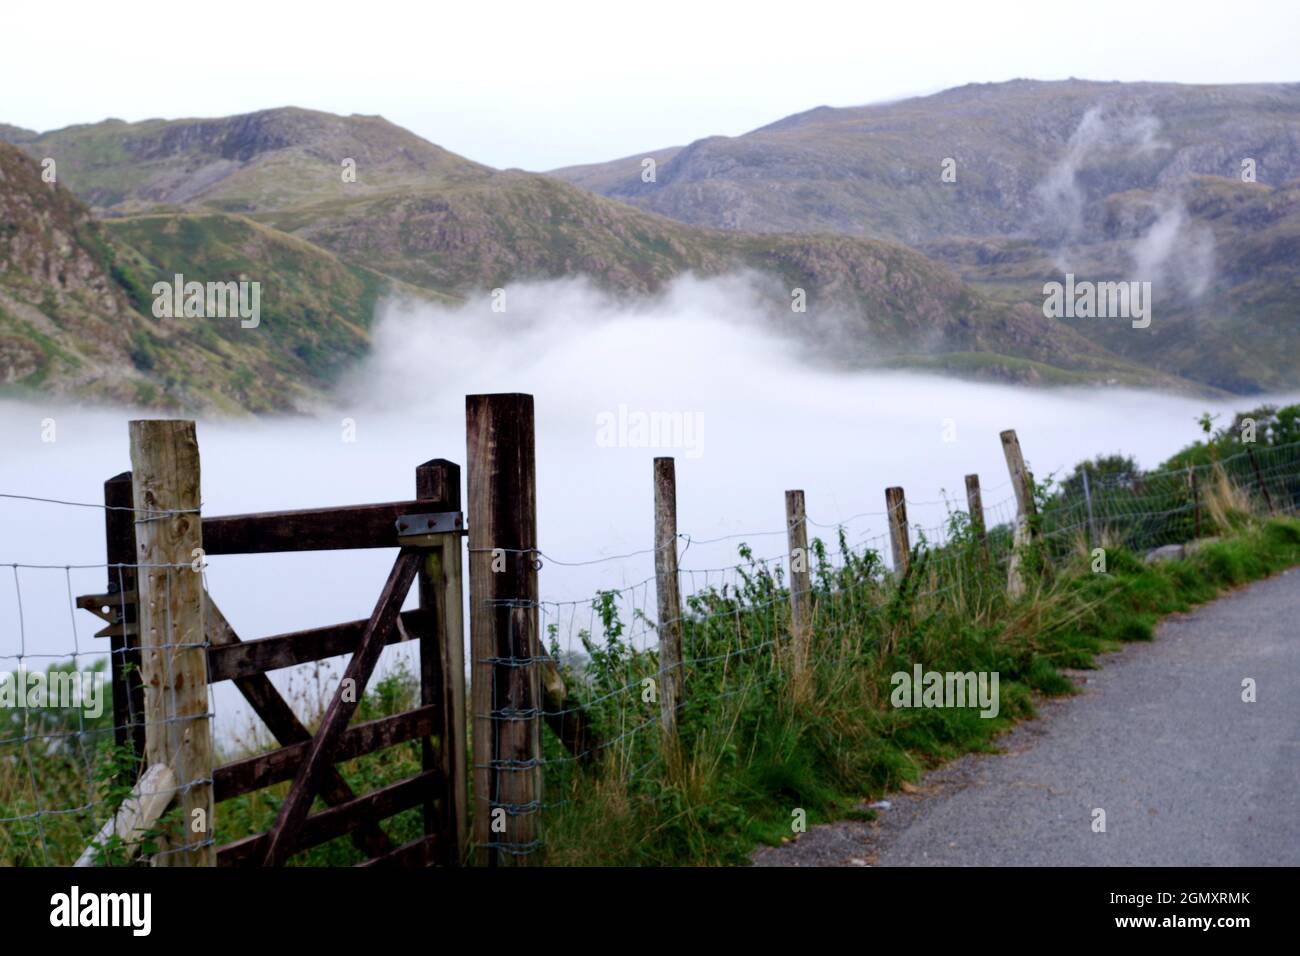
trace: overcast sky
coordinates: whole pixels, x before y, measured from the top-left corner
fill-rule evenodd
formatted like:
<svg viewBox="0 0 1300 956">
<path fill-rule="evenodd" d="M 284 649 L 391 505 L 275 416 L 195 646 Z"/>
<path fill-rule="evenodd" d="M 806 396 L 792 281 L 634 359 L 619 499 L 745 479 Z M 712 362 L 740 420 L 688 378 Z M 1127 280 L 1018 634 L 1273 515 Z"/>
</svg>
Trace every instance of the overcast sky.
<svg viewBox="0 0 1300 956">
<path fill-rule="evenodd" d="M 1022 0 L 875 2 L 868 0 L 749 0 L 743 3 L 669 0 L 398 2 L 382 0 L 300 3 L 65 0 L 57 5 L 6 2 L 0 63 L 0 121 L 43 130 L 104 119 L 228 115 L 288 104 L 340 113 L 378 114 L 462 155 L 490 165 L 538 170 L 632 154 L 716 134 L 734 135 L 817 105 L 849 106 L 978 82 L 1025 77 L 1212 82 L 1295 81 L 1300 5 L 1293 0 L 1224 3 L 1220 0 L 1097 0 L 1067 4 Z"/>
</svg>

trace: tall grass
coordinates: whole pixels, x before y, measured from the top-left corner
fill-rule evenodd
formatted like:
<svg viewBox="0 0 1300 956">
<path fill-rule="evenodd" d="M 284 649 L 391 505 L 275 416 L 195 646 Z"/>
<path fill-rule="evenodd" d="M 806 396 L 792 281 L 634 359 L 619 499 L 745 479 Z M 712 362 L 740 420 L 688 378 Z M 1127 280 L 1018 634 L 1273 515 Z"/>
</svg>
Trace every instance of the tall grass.
<svg viewBox="0 0 1300 956">
<path fill-rule="evenodd" d="M 75 711 L 52 709 L 10 711 L 3 733 L 5 742 L 0 748 L 0 866 L 71 865 L 90 843 L 102 825 L 130 794 L 134 782 L 129 749 L 113 745 L 111 700 L 99 721 L 87 721 Z M 273 825 L 290 784 L 285 782 L 218 803 L 214 819 L 214 840 L 220 845 L 266 831 Z M 420 741 L 411 741 L 337 765 L 357 794 L 411 777 L 422 770 Z M 400 666 L 375 683 L 362 698 L 355 720 L 366 722 L 419 707 L 419 683 L 407 667 Z M 332 690 L 319 667 L 307 670 L 285 693 L 295 711 L 315 730 L 328 704 Z M 215 760 L 220 765 L 278 747 L 259 720 L 250 716 L 244 726 L 222 741 Z M 345 836 L 290 857 L 289 866 L 353 865 L 366 858 Z M 383 822 L 382 827 L 399 846 L 423 834 L 421 810 L 415 807 Z M 125 865 L 128 859 L 119 841 L 100 856 L 102 865 Z M 179 826 L 175 807 L 153 829 L 150 838 Z M 325 809 L 319 799 L 314 809 Z"/>
<path fill-rule="evenodd" d="M 1003 562 L 986 557 L 961 514 L 953 514 L 945 547 L 913 551 L 913 572 L 901 579 L 887 573 L 878 553 L 850 549 L 841 531 L 833 560 L 823 542 L 815 541 L 814 612 L 809 658 L 811 688 L 796 688 L 789 652 L 789 592 L 780 568 L 771 571 L 742 548 L 737 581 L 690 596 L 684 631 L 684 703 L 679 714 L 677 743 L 669 747 L 658 732 L 658 705 L 640 690 L 658 676 L 655 652 L 631 647 L 610 593 L 597 596 L 600 635 L 582 634 L 591 660 L 569 664 L 566 679 L 590 700 L 597 727 L 609 741 L 591 766 L 568 759 L 555 740 L 547 741 L 546 812 L 541 816 L 545 862 L 552 864 L 718 864 L 743 862 L 756 844 L 789 839 L 800 810 L 811 821 L 861 813 L 864 800 L 915 782 L 925 769 L 961 753 L 991 749 L 997 732 L 1035 712 L 1034 696 L 1072 693 L 1066 670 L 1096 666 L 1096 656 L 1128 641 L 1149 639 L 1160 615 L 1188 609 L 1230 587 L 1300 561 L 1300 521 L 1252 515 L 1252 500 L 1221 471 L 1203 491 L 1207 528 L 1222 536 L 1182 560 L 1148 564 L 1109 527 L 1103 539 L 1105 571 L 1079 535 L 1070 543 L 1042 539 L 1024 565 L 1054 572 L 1036 575 L 1022 600 L 1007 601 Z M 982 718 L 976 708 L 903 709 L 890 706 L 891 674 L 911 672 L 914 664 L 939 672 L 998 672 L 1001 706 L 996 718 Z"/>
<path fill-rule="evenodd" d="M 743 862 L 757 843 L 789 839 L 798 811 L 811 822 L 860 813 L 863 800 L 915 782 L 925 769 L 961 753 L 990 749 L 998 732 L 1035 712 L 1035 696 L 1071 693 L 1068 669 L 1094 667 L 1098 654 L 1150 636 L 1160 616 L 1210 599 L 1223 590 L 1300 561 L 1300 521 L 1268 514 L 1263 491 L 1266 486 L 1276 514 L 1300 509 L 1300 409 L 1275 410 L 1253 456 L 1225 429 L 1146 474 L 1118 455 L 1082 464 L 1059 484 L 1048 475 L 1036 489 L 1035 543 L 1019 555 L 1029 588 L 1014 602 L 1006 595 L 1006 563 L 1013 549 L 1009 527 L 992 527 L 982 543 L 962 511 L 951 512 L 939 544 L 919 540 L 905 577 L 892 574 L 878 552 L 851 544 L 844 533 L 810 543 L 813 620 L 803 668 L 794 666 L 789 593 L 783 563 L 757 559 L 743 544 L 727 581 L 687 594 L 683 625 L 683 700 L 672 745 L 660 734 L 659 663 L 655 648 L 633 638 L 631 625 L 654 631 L 650 620 L 626 621 L 617 591 L 600 592 L 591 604 L 596 625 L 577 634 L 585 654 L 562 655 L 555 632 L 549 638 L 574 704 L 582 706 L 600 741 L 593 760 L 578 760 L 544 732 L 545 790 L 540 818 L 542 861 L 553 864 L 701 864 Z M 89 722 L 75 713 L 24 709 L 0 714 L 0 866 L 72 863 L 130 790 L 126 756 L 112 745 L 110 702 L 102 718 Z M 938 672 L 998 672 L 1000 695 L 998 716 L 983 719 L 975 708 L 895 708 L 890 702 L 891 676 L 917 665 Z M 285 783 L 218 804 L 215 837 L 220 844 L 264 831 L 273 824 L 289 785 Z M 410 777 L 421 769 L 419 742 L 410 742 L 339 765 L 344 777 L 358 794 Z M 400 668 L 364 694 L 357 720 L 375 719 L 416 707 L 418 688 L 413 675 Z M 306 724 L 316 727 L 331 693 L 316 669 L 290 694 Z M 363 859 L 346 837 L 292 857 L 295 865 L 347 865 Z M 273 748 L 275 744 L 255 722 L 223 747 L 220 764 Z M 1151 547 L 1192 538 L 1218 537 L 1180 560 L 1148 565 L 1141 557 Z M 399 846 L 422 833 L 418 808 L 382 823 Z M 1088 471 L 1092 522 L 1082 492 L 1082 470 Z M 1185 466 L 1198 467 L 1194 494 Z"/>
</svg>

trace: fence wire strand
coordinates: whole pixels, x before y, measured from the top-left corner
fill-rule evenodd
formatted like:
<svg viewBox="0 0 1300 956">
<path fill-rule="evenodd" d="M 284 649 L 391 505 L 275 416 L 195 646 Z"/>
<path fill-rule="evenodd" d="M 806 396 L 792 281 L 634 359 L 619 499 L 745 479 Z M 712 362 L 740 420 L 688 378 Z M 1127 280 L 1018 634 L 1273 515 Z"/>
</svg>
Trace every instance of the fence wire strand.
<svg viewBox="0 0 1300 956">
<path fill-rule="evenodd" d="M 597 730 L 597 742 L 575 753 L 552 734 L 541 734 L 542 750 L 527 760 L 492 762 L 485 767 L 497 774 L 543 772 L 544 797 L 521 805 L 479 794 L 478 800 L 511 816 L 537 817 L 537 837 L 518 844 L 505 839 L 492 844 L 515 857 L 547 853 L 548 819 L 573 804 L 589 758 L 597 757 L 631 786 L 662 763 L 663 722 L 656 692 L 667 673 L 659 666 L 655 576 L 628 586 L 601 590 L 594 600 L 522 602 L 537 614 L 546 652 L 507 662 L 532 669 L 558 665 L 568 696 L 561 706 L 539 706 L 524 712 L 495 711 L 477 715 L 491 722 L 586 717 Z M 984 490 L 983 536 L 974 533 L 964 506 L 951 499 L 905 500 L 912 507 L 944 506 L 949 516 L 943 523 L 908 525 L 910 572 L 901 585 L 893 564 L 885 511 L 858 513 L 831 524 L 805 517 L 805 526 L 827 532 L 810 541 L 812 613 L 823 665 L 852 665 L 877 650 L 871 629 L 880 625 L 902 587 L 912 602 L 951 601 L 979 609 L 1006 600 L 1007 569 L 1016 551 L 1017 502 L 1009 481 Z M 677 546 L 735 542 L 743 559 L 721 567 L 679 567 L 683 659 L 675 665 L 687 690 L 676 706 L 678 732 L 699 735 L 765 694 L 775 693 L 782 678 L 782 658 L 789 653 L 792 554 L 787 549 L 755 556 L 748 543 L 788 533 L 786 529 L 706 538 L 679 532 Z M 1204 501 L 1219 474 L 1253 500 L 1270 491 L 1276 510 L 1295 511 L 1300 502 L 1300 446 L 1280 446 L 1231 456 L 1209 465 L 1093 480 L 1087 498 L 1072 483 L 1046 490 L 1031 521 L 1036 538 L 1057 561 L 1095 547 L 1122 547 L 1139 552 L 1191 540 L 1211 524 Z M 637 791 L 640 799 L 659 800 L 658 787 Z"/>
<path fill-rule="evenodd" d="M 155 646 L 166 686 L 174 686 L 176 654 L 202 652 L 206 669 L 206 637 L 201 634 L 198 641 L 177 639 L 170 615 L 172 584 L 177 574 L 204 573 L 192 563 L 44 563 L 8 561 L 13 589 L 13 617 L 0 621 L 0 801 L 0 865 L 70 866 L 89 846 L 135 785 L 137 768 L 124 743 L 147 726 L 155 728 L 214 720 L 210 705 L 202 714 L 146 719 L 127 694 L 124 721 L 117 723 L 109 671 L 138 668 L 125 639 L 104 651 L 83 645 L 79 629 L 76 590 L 102 591 L 106 607 L 116 607 L 117 627 L 127 627 L 126 573 L 161 572 L 167 609 L 155 632 L 161 640 Z M 59 639 L 54 615 L 37 616 L 39 632 L 32 634 L 26 591 L 54 592 L 29 575 L 61 575 L 61 600 L 67 608 L 67 638 Z M 144 509 L 6 493 L 0 498 L 27 503 L 133 512 L 135 524 L 200 513 L 201 509 Z M 187 853 L 213 844 L 213 836 L 194 833 L 188 825 L 167 826 L 167 842 L 153 847 L 154 856 Z M 213 783 L 209 777 L 176 781 L 177 795 Z M 111 862 L 120 848 L 114 845 L 99 849 L 98 862 Z M 86 573 L 99 571 L 105 576 L 98 588 L 86 581 Z M 4 638 L 15 633 L 14 644 Z"/>
<path fill-rule="evenodd" d="M 686 690 L 669 713 L 679 734 L 697 737 L 720 732 L 748 708 L 781 690 L 791 658 L 791 566 L 805 560 L 810 584 L 799 596 L 808 600 L 820 665 L 832 665 L 845 675 L 878 651 L 887 623 L 904 602 L 950 602 L 978 610 L 1005 601 L 1006 570 L 1016 555 L 1017 502 L 1008 482 L 985 489 L 982 534 L 977 534 L 964 508 L 947 498 L 904 501 L 915 508 L 943 505 L 946 521 L 908 524 L 907 575 L 895 566 L 885 511 L 857 513 L 830 524 L 804 517 L 805 530 L 814 528 L 806 555 L 790 552 L 787 528 L 707 536 L 676 534 L 680 620 L 660 623 L 654 572 L 583 599 L 494 602 L 494 614 L 536 616 L 537 645 L 526 652 L 470 660 L 491 669 L 498 707 L 470 714 L 472 726 L 535 728 L 537 745 L 522 759 L 497 759 L 473 766 L 492 775 L 491 791 L 474 797 L 511 820 L 534 820 L 534 837 L 516 841 L 497 833 L 487 846 L 515 858 L 547 853 L 549 829 L 572 804 L 593 760 L 637 790 L 640 800 L 662 799 L 650 778 L 663 767 L 665 715 L 661 695 L 670 677 Z M 0 708 L 0 864 L 68 865 L 121 804 L 121 748 L 147 719 L 131 694 L 116 707 L 101 696 L 101 710 L 26 705 Z M 1074 476 L 1044 492 L 1030 521 L 1050 560 L 1101 547 L 1146 551 L 1204 536 L 1216 527 L 1210 499 L 1227 488 L 1258 512 L 1295 513 L 1300 506 L 1300 443 L 1247 449 L 1211 464 L 1162 471 L 1090 476 L 1085 490 Z M 49 686 L 66 674 L 107 680 L 105 653 L 81 641 L 74 575 L 103 572 L 107 603 L 117 595 L 116 620 L 124 630 L 129 619 L 128 576 L 160 572 L 168 597 L 176 574 L 196 572 L 192 564 L 53 564 L 6 562 L 10 568 L 12 611 L 0 626 L 0 677 L 15 687 L 39 674 Z M 60 575 L 70 637 L 62 640 L 48 624 L 34 635 L 29 601 L 37 575 Z M 539 567 L 586 568 L 662 555 L 653 547 L 583 560 L 558 559 L 537 548 L 508 552 Z M 207 649 L 206 631 L 198 643 L 177 637 L 168 602 L 157 649 L 167 685 L 174 683 L 177 654 Z M 667 622 L 681 629 L 682 658 L 667 668 L 659 660 L 659 635 Z M 512 775 L 539 774 L 543 783 L 534 799 L 511 800 Z M 539 728 L 542 721 L 556 727 L 584 721 L 589 735 L 577 746 Z M 213 836 L 183 830 L 182 844 L 160 850 L 169 855 L 214 845 Z M 733 564 L 699 559 L 705 545 L 733 544 L 739 557 Z M 5 500 L 70 507 L 109 506 L 6 493 Z M 137 666 L 124 639 L 109 650 L 113 671 Z M 518 676 L 539 688 L 531 705 L 510 703 Z M 210 705 L 203 714 L 151 720 L 151 730 L 214 717 Z M 198 511 L 139 511 L 137 524 Z M 208 777 L 176 782 L 180 792 L 214 784 Z M 750 544 L 767 541 L 759 555 Z M 686 566 L 687 552 L 700 566 Z"/>
</svg>

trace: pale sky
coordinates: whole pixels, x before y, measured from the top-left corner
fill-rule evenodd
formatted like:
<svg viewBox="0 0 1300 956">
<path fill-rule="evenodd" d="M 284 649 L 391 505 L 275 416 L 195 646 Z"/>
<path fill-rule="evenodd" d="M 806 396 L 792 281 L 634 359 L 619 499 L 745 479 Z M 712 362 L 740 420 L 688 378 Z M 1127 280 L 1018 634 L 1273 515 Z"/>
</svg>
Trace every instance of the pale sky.
<svg viewBox="0 0 1300 956">
<path fill-rule="evenodd" d="M 424 2 L 222 2 L 64 0 L 56 6 L 9 0 L 0 19 L 0 121 L 42 131 L 107 118 L 222 116 L 287 104 L 339 113 L 379 114 L 463 156 L 492 165 L 540 170 L 613 158 L 718 134 L 735 135 L 817 105 L 849 106 L 978 82 L 1018 78 L 1201 82 L 1292 82 L 1300 80 L 1295 48 L 1300 32 L 1300 5 L 1291 0 L 1231 4 L 1216 0 L 1103 0 L 1066 4 L 1033 0 L 891 0 L 750 0 L 746 2 L 599 0 Z"/>
</svg>

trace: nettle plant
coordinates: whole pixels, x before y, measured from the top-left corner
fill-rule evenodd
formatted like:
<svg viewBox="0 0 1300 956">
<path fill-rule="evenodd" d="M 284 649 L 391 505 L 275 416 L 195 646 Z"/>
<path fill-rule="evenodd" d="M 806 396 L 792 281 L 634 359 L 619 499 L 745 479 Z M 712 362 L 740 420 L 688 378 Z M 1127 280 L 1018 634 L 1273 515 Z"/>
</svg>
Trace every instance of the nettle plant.
<svg viewBox="0 0 1300 956">
<path fill-rule="evenodd" d="M 105 819 L 112 819 L 134 792 L 136 759 L 131 746 L 111 744 L 101 747 L 101 756 L 94 773 L 94 784 L 99 797 L 99 804 Z M 156 823 L 139 834 L 139 839 L 130 844 L 114 831 L 108 838 L 93 844 L 93 865 L 103 867 L 146 866 L 150 856 L 157 852 L 164 830 Z"/>
</svg>

